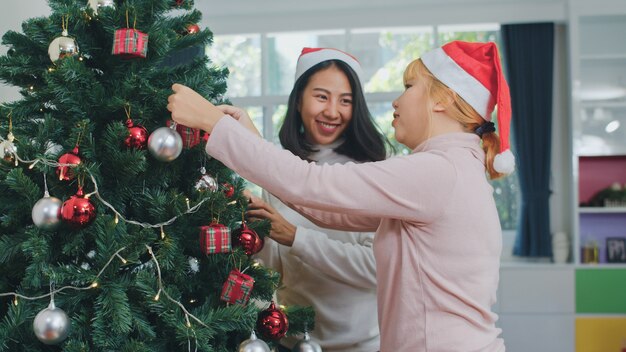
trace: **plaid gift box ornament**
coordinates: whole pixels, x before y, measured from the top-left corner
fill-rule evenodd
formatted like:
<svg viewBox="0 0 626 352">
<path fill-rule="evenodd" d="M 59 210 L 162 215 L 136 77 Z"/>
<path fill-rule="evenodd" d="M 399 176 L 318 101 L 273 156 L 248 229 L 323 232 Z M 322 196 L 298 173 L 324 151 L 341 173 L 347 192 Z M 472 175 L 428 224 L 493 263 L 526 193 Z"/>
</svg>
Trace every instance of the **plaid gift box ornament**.
<svg viewBox="0 0 626 352">
<path fill-rule="evenodd" d="M 204 254 L 227 253 L 232 251 L 231 244 L 230 229 L 224 225 L 213 221 L 210 225 L 200 227 L 200 231 L 199 236 L 201 249 Z"/>
<path fill-rule="evenodd" d="M 115 31 L 113 49 L 113 54 L 122 56 L 124 58 L 134 58 L 138 57 L 143 58 L 147 57 L 148 39 L 148 35 L 132 28 L 123 28 Z"/>
<path fill-rule="evenodd" d="M 181 124 L 176 124 L 176 131 L 181 135 L 183 143 L 184 148 L 190 149 L 197 145 L 201 142 L 200 130 L 188 127 Z M 166 125 L 169 127 L 172 121 L 168 120 Z"/>
<path fill-rule="evenodd" d="M 250 276 L 242 273 L 237 269 L 232 269 L 226 282 L 224 283 L 221 294 L 221 300 L 234 304 L 246 305 L 250 297 L 254 283 L 254 279 Z"/>
<path fill-rule="evenodd" d="M 124 58 L 138 58 L 136 57 L 144 58 L 147 56 L 148 44 L 148 34 L 147 34 L 135 29 L 136 19 L 133 28 L 126 28 L 117 29 L 114 34 L 114 41 L 112 50 L 112 54 L 121 56 Z M 128 9 L 126 15 L 127 27 L 129 27 L 128 16 Z"/>
</svg>

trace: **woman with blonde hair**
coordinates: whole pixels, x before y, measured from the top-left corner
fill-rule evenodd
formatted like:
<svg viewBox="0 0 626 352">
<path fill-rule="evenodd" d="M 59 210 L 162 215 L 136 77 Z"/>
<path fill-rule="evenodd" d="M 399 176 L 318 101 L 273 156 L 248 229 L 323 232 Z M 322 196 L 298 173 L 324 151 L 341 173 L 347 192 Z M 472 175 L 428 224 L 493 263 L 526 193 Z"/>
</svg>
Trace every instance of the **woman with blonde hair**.
<svg viewBox="0 0 626 352">
<path fill-rule="evenodd" d="M 426 53 L 407 67 L 404 77 L 405 91 L 393 102 L 395 135 L 397 140 L 411 149 L 413 153 L 376 162 L 321 165 L 308 163 L 253 135 L 240 124 L 189 88 L 175 84 L 167 106 L 176 122 L 212 133 L 206 145 L 207 152 L 247 179 L 261 186 L 316 222 L 334 228 L 376 232 L 374 243 L 378 286 L 377 290 L 378 310 L 382 352 L 413 351 L 505 351 L 504 343 L 495 324 L 498 316 L 490 310 L 496 299 L 501 248 L 501 228 L 489 179 L 513 172 L 514 160 L 509 148 L 508 134 L 511 113 L 508 86 L 502 72 L 496 44 L 455 41 Z M 499 136 L 495 131 L 491 115 L 497 105 Z"/>
</svg>

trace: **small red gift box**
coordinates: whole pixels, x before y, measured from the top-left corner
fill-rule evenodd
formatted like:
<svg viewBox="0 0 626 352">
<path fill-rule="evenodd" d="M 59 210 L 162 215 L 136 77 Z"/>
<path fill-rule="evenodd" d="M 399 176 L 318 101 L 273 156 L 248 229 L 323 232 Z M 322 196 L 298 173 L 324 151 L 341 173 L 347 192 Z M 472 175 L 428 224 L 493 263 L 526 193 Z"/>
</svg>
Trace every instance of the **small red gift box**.
<svg viewBox="0 0 626 352">
<path fill-rule="evenodd" d="M 207 226 L 201 226 L 199 236 L 201 249 L 204 254 L 226 253 L 232 251 L 231 244 L 231 236 L 229 228 L 222 224 L 217 223 L 213 223 Z"/>
<path fill-rule="evenodd" d="M 147 56 L 148 44 L 148 35 L 135 29 L 129 28 L 123 28 L 115 31 L 112 53 L 115 55 L 120 55 L 126 58 L 130 58 L 139 57 L 144 58 Z"/>
<path fill-rule="evenodd" d="M 227 280 L 224 284 L 221 293 L 221 299 L 232 304 L 246 305 L 250 297 L 254 283 L 254 279 L 250 276 L 242 273 L 237 269 L 232 269 Z"/>
<path fill-rule="evenodd" d="M 176 131 L 181 135 L 184 147 L 189 149 L 192 148 L 201 142 L 200 130 L 188 127 L 184 125 L 178 124 L 176 126 Z M 171 120 L 168 120 L 166 123 L 168 127 L 171 125 Z"/>
</svg>

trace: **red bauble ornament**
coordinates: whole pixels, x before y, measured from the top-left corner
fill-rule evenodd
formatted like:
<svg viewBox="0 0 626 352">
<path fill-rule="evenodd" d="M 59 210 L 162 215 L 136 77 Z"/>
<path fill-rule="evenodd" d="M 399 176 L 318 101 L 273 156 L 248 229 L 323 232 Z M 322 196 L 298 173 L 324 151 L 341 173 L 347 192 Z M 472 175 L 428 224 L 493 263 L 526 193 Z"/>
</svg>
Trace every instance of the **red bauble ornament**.
<svg viewBox="0 0 626 352">
<path fill-rule="evenodd" d="M 247 255 L 252 255 L 258 253 L 264 247 L 264 242 L 262 238 L 253 230 L 248 227 L 244 221 L 241 226 L 241 227 L 233 231 L 232 238 L 232 245 L 235 247 L 241 247 Z"/>
<path fill-rule="evenodd" d="M 179 6 L 183 5 L 184 1 L 185 0 L 175 0 L 176 5 Z"/>
<path fill-rule="evenodd" d="M 128 134 L 124 141 L 125 146 L 128 148 L 141 149 L 145 149 L 147 145 L 148 136 L 148 132 L 146 128 L 140 125 L 135 125 L 131 119 L 126 120 L 126 125 L 128 130 Z"/>
<path fill-rule="evenodd" d="M 88 198 L 85 197 L 83 193 L 82 187 L 79 187 L 77 193 L 64 202 L 61 208 L 61 217 L 70 227 L 78 229 L 85 227 L 92 223 L 96 217 L 96 211 L 95 207 Z"/>
<path fill-rule="evenodd" d="M 186 31 L 187 34 L 194 34 L 200 32 L 201 29 L 200 28 L 197 24 L 191 24 L 187 26 Z"/>
<path fill-rule="evenodd" d="M 235 191 L 234 186 L 231 184 L 226 182 L 222 184 L 224 193 L 227 198 L 231 198 L 234 195 Z"/>
<path fill-rule="evenodd" d="M 79 150 L 78 146 L 75 146 L 72 152 L 63 154 L 58 160 L 58 164 L 64 164 L 77 165 L 81 163 L 80 157 L 78 156 Z M 57 167 L 56 172 L 59 177 L 59 180 L 67 181 L 74 178 L 74 174 L 72 170 L 72 167 L 63 165 Z"/>
<path fill-rule="evenodd" d="M 283 311 L 276 308 L 273 300 L 270 305 L 266 310 L 259 312 L 256 324 L 257 330 L 263 337 L 274 340 L 278 340 L 285 336 L 289 326 L 287 317 Z"/>
</svg>

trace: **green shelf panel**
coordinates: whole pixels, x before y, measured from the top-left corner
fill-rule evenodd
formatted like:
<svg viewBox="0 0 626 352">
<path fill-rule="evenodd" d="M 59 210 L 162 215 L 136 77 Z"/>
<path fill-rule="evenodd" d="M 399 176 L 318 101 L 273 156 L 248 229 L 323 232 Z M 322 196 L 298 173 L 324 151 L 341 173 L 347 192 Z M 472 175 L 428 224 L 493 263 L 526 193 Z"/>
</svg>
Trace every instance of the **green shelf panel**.
<svg viewBox="0 0 626 352">
<path fill-rule="evenodd" d="M 576 313 L 626 313 L 626 269 L 610 269 L 595 268 L 591 269 L 576 269 Z"/>
</svg>

